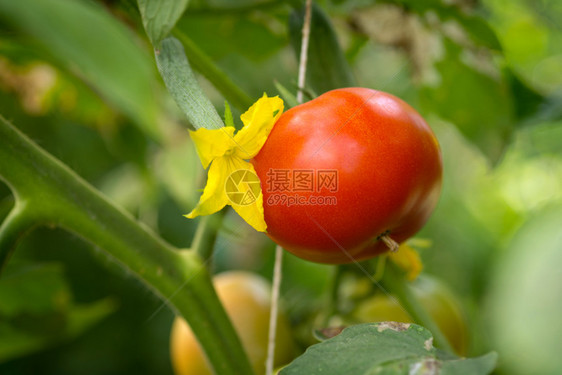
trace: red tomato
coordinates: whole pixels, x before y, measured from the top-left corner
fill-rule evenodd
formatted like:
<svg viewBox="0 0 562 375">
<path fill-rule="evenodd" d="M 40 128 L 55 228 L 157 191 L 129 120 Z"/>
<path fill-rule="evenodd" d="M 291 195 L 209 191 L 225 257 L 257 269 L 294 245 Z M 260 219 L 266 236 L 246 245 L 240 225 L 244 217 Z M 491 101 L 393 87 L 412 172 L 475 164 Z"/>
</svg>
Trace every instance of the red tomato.
<svg viewBox="0 0 562 375">
<path fill-rule="evenodd" d="M 302 258 L 321 263 L 339 264 L 370 258 L 387 250 L 387 246 L 379 239 L 385 234 L 399 243 L 414 235 L 426 223 L 438 200 L 442 177 L 442 163 L 439 145 L 432 131 L 420 115 L 404 101 L 387 93 L 364 88 L 345 88 L 328 92 L 313 100 L 293 108 L 284 113 L 275 125 L 261 151 L 251 160 L 261 181 L 268 235 L 285 249 Z"/>
</svg>

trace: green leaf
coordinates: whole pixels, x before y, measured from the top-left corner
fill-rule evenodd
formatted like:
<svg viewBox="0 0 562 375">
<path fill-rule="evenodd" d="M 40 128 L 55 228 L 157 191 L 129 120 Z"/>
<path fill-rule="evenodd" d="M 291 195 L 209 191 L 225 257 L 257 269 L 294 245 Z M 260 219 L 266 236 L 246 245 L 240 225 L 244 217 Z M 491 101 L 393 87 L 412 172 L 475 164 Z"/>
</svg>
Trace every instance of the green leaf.
<svg viewBox="0 0 562 375">
<path fill-rule="evenodd" d="M 503 53 L 508 64 L 527 84 L 545 94 L 552 94 L 562 89 L 562 74 L 560 74 L 562 62 L 562 29 L 559 21 L 562 17 L 562 12 L 559 1 L 544 1 L 539 7 L 537 3 L 523 0 L 511 1 L 488 1 L 481 1 L 486 8 L 490 25 L 495 29 L 503 47 Z"/>
<path fill-rule="evenodd" d="M 321 9 L 313 2 L 311 18 L 311 24 L 307 68 L 306 85 L 311 87 L 316 93 L 321 94 L 327 91 L 338 88 L 355 86 L 356 84 L 350 68 L 347 62 L 338 42 L 336 34 L 329 19 Z M 300 56 L 300 52 L 302 39 L 302 31 L 304 16 L 304 9 L 293 11 L 289 19 L 289 27 L 291 42 L 297 57 Z"/>
<path fill-rule="evenodd" d="M 39 41 L 55 59 L 94 88 L 110 103 L 132 119 L 148 133 L 158 139 L 161 135 L 156 123 L 159 113 L 158 103 L 153 96 L 154 77 L 149 57 L 138 45 L 129 31 L 101 7 L 93 2 L 58 0 L 47 1 L 37 0 L 0 0 L 0 16 L 8 22 Z"/>
<path fill-rule="evenodd" d="M 225 107 L 224 118 L 226 126 L 235 127 L 232 112 L 230 106 L 226 100 L 225 102 Z"/>
<path fill-rule="evenodd" d="M 8 268 L 0 281 L 0 315 L 6 317 L 11 317 L 20 314 L 37 314 L 46 313 L 52 311 L 62 311 L 68 307 L 71 296 L 62 274 L 63 270 L 60 264 L 52 263 L 38 265 L 29 265 L 18 267 L 12 267 Z"/>
<path fill-rule="evenodd" d="M 213 84 L 232 105 L 242 111 L 247 110 L 253 103 L 252 99 L 232 81 L 228 75 L 223 71 L 212 61 L 210 57 L 205 54 L 185 33 L 179 31 L 174 33 L 184 46 L 194 69 L 201 73 L 207 80 Z"/>
<path fill-rule="evenodd" d="M 213 13 L 201 14 L 193 14 L 189 13 L 178 22 L 177 28 L 182 30 L 187 35 L 215 61 L 221 60 L 230 55 L 240 55 L 253 62 L 263 62 L 272 56 L 287 44 L 286 39 L 273 31 L 271 25 L 260 17 L 250 17 L 251 13 L 247 15 L 241 14 L 217 14 Z"/>
<path fill-rule="evenodd" d="M 115 310 L 116 306 L 112 300 L 105 299 L 84 305 L 77 305 L 73 304 L 70 290 L 64 277 L 63 267 L 59 263 L 23 264 L 14 261 L 9 265 L 0 281 L 0 353 L 0 363 L 18 357 L 24 356 L 78 336 Z"/>
<path fill-rule="evenodd" d="M 274 83 L 279 93 L 289 108 L 290 107 L 294 107 L 298 105 L 298 102 L 294 94 L 293 94 L 279 82 L 275 81 Z"/>
<path fill-rule="evenodd" d="M 505 68 L 504 73 L 511 89 L 515 110 L 519 125 L 528 125 L 544 123 L 544 122 L 559 121 L 562 119 L 562 93 L 554 93 L 547 97 L 532 87 L 510 68 Z"/>
<path fill-rule="evenodd" d="M 442 374 L 459 375 L 488 374 L 494 369 L 497 355 L 492 353 L 476 358 L 468 359 L 455 357 L 444 353 L 433 347 L 431 333 L 419 325 L 390 322 L 380 323 L 355 325 L 347 328 L 341 333 L 334 337 L 308 348 L 306 352 L 281 371 L 280 375 L 298 375 L 302 374 L 313 375 L 332 375 L 349 374 L 360 375 L 383 374 Z"/>
<path fill-rule="evenodd" d="M 187 7 L 189 0 L 138 0 L 138 4 L 145 29 L 153 45 L 157 47 L 162 40 L 167 37 L 170 32 Z"/>
<path fill-rule="evenodd" d="M 520 121 L 524 120 L 537 114 L 545 103 L 547 99 L 520 79 L 511 69 L 505 69 L 505 75 L 510 85 L 515 105 L 515 114 Z"/>
<path fill-rule="evenodd" d="M 5 321 L 0 321 L 0 363 L 37 352 L 77 337 L 116 310 L 116 304 L 110 299 L 103 299 L 89 304 L 71 306 L 65 314 L 51 315 L 38 315 L 28 316 L 25 323 L 33 323 L 29 325 L 23 325 L 20 318 L 19 324 L 11 324 Z M 56 326 L 52 318 L 55 318 Z"/>
<path fill-rule="evenodd" d="M 182 45 L 177 39 L 170 37 L 162 40 L 160 49 L 155 50 L 156 60 L 160 73 L 169 91 L 192 125 L 197 129 L 204 127 L 210 129 L 217 129 L 224 126 L 222 121 L 215 108 L 203 93 L 193 73 L 186 56 Z"/>
<path fill-rule="evenodd" d="M 420 104 L 425 112 L 434 112 L 444 119 L 451 122 L 461 131 L 463 135 L 477 145 L 492 162 L 496 162 L 502 154 L 513 130 L 514 117 L 512 100 L 509 86 L 502 76 L 495 77 L 482 72 L 468 65 L 461 59 L 462 49 L 449 39 L 445 38 L 444 45 L 446 53 L 444 57 L 434 65 L 439 75 L 439 80 L 435 82 L 428 82 L 420 90 Z"/>
<path fill-rule="evenodd" d="M 440 375 L 460 375 L 465 374 L 469 375 L 476 374 L 486 374 L 491 373 L 496 366 L 498 355 L 494 351 L 475 358 L 462 358 L 444 361 L 442 365 Z"/>
</svg>

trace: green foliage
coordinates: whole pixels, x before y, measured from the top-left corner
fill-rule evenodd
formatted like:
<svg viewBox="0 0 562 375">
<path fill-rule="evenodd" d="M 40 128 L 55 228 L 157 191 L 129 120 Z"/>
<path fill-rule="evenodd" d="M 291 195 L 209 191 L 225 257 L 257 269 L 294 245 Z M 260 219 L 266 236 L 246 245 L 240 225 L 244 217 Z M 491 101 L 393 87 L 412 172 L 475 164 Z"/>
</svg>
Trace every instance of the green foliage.
<svg viewBox="0 0 562 375">
<path fill-rule="evenodd" d="M 224 113 L 228 124 L 265 92 L 283 97 L 286 108 L 294 107 L 304 2 L 246 0 L 242 2 L 189 0 L 171 1 L 138 0 L 139 11 L 129 2 L 0 0 L 0 145 L 0 277 L 0 373 L 21 374 L 30 373 L 169 373 L 166 341 L 174 313 L 189 317 L 221 373 L 245 373 L 244 357 L 214 295 L 201 259 L 190 251 L 176 250 L 190 246 L 198 223 L 181 217 L 196 204 L 205 175 L 184 125 L 186 117 L 194 127 L 219 127 L 224 100 L 232 105 L 232 114 Z M 430 240 L 432 246 L 420 250 L 426 272 L 442 279 L 464 301 L 471 338 L 470 356 L 497 350 L 499 357 L 497 374 L 560 373 L 559 290 L 559 206 L 562 202 L 562 31 L 559 26 L 562 10 L 559 1 L 494 0 L 455 2 L 436 0 L 339 0 L 314 3 L 305 98 L 338 87 L 358 85 L 395 93 L 423 113 L 440 141 L 445 169 L 441 204 L 419 236 Z M 442 373 L 488 373 L 495 364 L 495 354 L 462 360 L 422 346 L 432 334 L 439 348 L 439 336 L 413 325 L 404 332 L 356 326 L 311 348 L 282 373 L 342 373 L 375 371 L 378 365 L 384 373 L 408 373 L 409 366 L 441 364 Z M 356 276 L 351 283 L 331 266 L 306 263 L 286 253 L 281 294 L 301 350 L 316 342 L 311 331 L 342 324 L 342 319 L 366 296 L 360 285 L 373 283 L 364 273 L 371 265 L 348 266 Z M 254 232 L 230 210 L 205 227 L 202 254 L 215 253 L 205 264 L 208 270 L 248 269 L 270 278 L 273 261 L 273 242 Z M 407 291 L 391 290 L 421 322 L 424 315 L 409 305 Z M 331 284 L 338 283 L 353 291 L 344 301 Z M 43 228 L 27 235 L 34 227 L 59 226 L 79 236 Z M 84 368 L 83 363 L 96 362 L 99 353 L 110 360 Z M 147 297 L 146 285 L 163 299 Z"/>
<path fill-rule="evenodd" d="M 135 43 L 133 35 L 119 22 L 96 4 L 89 2 L 56 0 L 48 3 L 35 0 L 12 1 L 2 0 L 0 4 L 0 16 L 16 26 L 19 30 L 31 36 L 38 42 L 64 67 L 83 79 L 123 113 L 131 118 L 149 134 L 157 139 L 161 137 L 161 130 L 158 126 L 159 106 L 153 94 L 154 82 L 153 70 L 150 65 L 148 54 Z"/>
<path fill-rule="evenodd" d="M 116 309 L 115 303 L 109 299 L 104 299 L 84 305 L 75 304 L 72 300 L 72 295 L 64 277 L 61 264 L 54 263 L 34 264 L 17 264 L 13 263 L 5 272 L 0 282 L 0 363 L 16 357 L 24 356 L 76 337 L 89 329 Z"/>
<path fill-rule="evenodd" d="M 15 205 L 0 227 L 0 269 L 3 267 L 23 235 L 32 227 L 38 224 L 57 225 L 77 234 L 91 243 L 103 249 L 122 264 L 127 271 L 131 272 L 163 299 L 175 298 L 175 306 L 192 325 L 201 345 L 216 348 L 207 350 L 211 362 L 218 371 L 233 374 L 242 372 L 251 374 L 251 369 L 237 336 L 213 288 L 210 276 L 202 264 L 202 260 L 194 251 L 180 252 L 110 202 L 95 189 L 58 160 L 36 145 L 0 116 L 0 176 L 9 183 L 16 197 Z M 194 289 L 180 293 L 188 277 Z M 210 330 L 206 322 L 217 319 Z"/>
<path fill-rule="evenodd" d="M 189 120 L 192 126 L 196 129 L 202 128 L 216 129 L 224 126 L 223 122 L 215 109 L 203 93 L 200 88 L 190 67 L 181 44 L 177 39 L 171 37 L 162 41 L 160 48 L 155 51 L 156 59 L 160 73 L 165 83 L 173 98 Z"/>
<path fill-rule="evenodd" d="M 311 87 L 314 92 L 321 94 L 332 89 L 355 86 L 355 81 L 350 68 L 339 45 L 336 34 L 330 21 L 322 9 L 314 3 L 312 8 L 310 24 L 310 36 L 307 67 L 307 85 Z M 289 31 L 291 39 L 291 43 L 295 51 L 296 57 L 300 56 L 302 34 L 302 30 L 304 22 L 304 9 L 294 10 L 289 19 Z"/>
<path fill-rule="evenodd" d="M 224 121 L 226 126 L 235 127 L 232 112 L 230 106 L 226 100 L 225 102 Z"/>
<path fill-rule="evenodd" d="M 293 94 L 286 88 L 280 83 L 276 81 L 275 84 L 277 90 L 283 99 L 287 107 L 293 107 L 299 104 L 298 103 L 298 102 L 294 94 Z"/>
<path fill-rule="evenodd" d="M 494 31 L 487 21 L 482 16 L 476 12 L 464 11 L 456 4 L 452 4 L 438 0 L 419 1 L 413 0 L 388 0 L 389 2 L 399 4 L 409 11 L 422 15 L 431 12 L 436 14 L 442 22 L 452 21 L 458 23 L 470 36 L 473 41 L 477 44 L 498 51 L 502 49 L 499 41 Z"/>
<path fill-rule="evenodd" d="M 422 327 L 414 324 L 388 322 L 356 325 L 343 330 L 336 336 L 311 347 L 304 354 L 281 371 L 280 375 L 305 374 L 315 375 L 319 374 L 332 375 L 348 373 L 360 375 L 365 374 L 423 374 L 427 373 L 448 375 L 477 374 L 489 374 L 494 369 L 497 355 L 492 353 L 476 358 L 466 359 L 452 356 L 441 352 L 433 347 L 431 333 Z"/>
<path fill-rule="evenodd" d="M 277 53 L 286 43 L 285 38 L 281 35 L 276 34 L 266 23 L 267 19 L 263 20 L 256 17 L 250 17 L 243 14 L 216 13 L 211 12 L 190 14 L 188 13 L 178 24 L 178 28 L 191 37 L 196 44 L 202 47 L 213 60 L 220 60 L 232 54 L 245 56 L 251 61 L 259 63 Z"/>
<path fill-rule="evenodd" d="M 463 62 L 461 58 L 462 48 L 446 38 L 444 42 L 445 53 L 442 59 L 434 64 L 439 74 L 439 83 L 424 85 L 420 91 L 420 101 L 423 108 L 428 111 L 435 111 L 443 118 L 455 124 L 463 134 L 483 150 L 485 154 L 489 156 L 492 161 L 497 161 L 502 154 L 512 132 L 514 119 L 513 112 L 513 104 L 508 91 L 509 87 L 499 74 L 495 76 L 481 72 Z"/>
<path fill-rule="evenodd" d="M 562 238 L 559 231 L 562 226 L 562 206 L 555 206 L 538 213 L 518 231 L 499 259 L 497 269 L 488 298 L 488 305 L 491 311 L 490 328 L 494 333 L 494 343 L 505 356 L 505 369 L 512 374 L 526 374 L 533 372 L 549 375 L 559 374 L 562 370 L 562 361 L 557 353 L 562 344 L 562 327 L 559 323 L 562 301 L 558 298 L 562 293 Z"/>
<path fill-rule="evenodd" d="M 240 88 L 221 70 L 214 64 L 210 57 L 206 55 L 202 49 L 198 46 L 185 34 L 178 31 L 176 35 L 186 49 L 190 60 L 196 70 L 197 70 L 209 80 L 224 96 L 228 100 L 236 107 L 240 110 L 245 110 L 251 106 L 252 102 L 249 96 Z"/>
<path fill-rule="evenodd" d="M 138 0 L 138 5 L 142 18 L 145 29 L 153 45 L 158 47 L 160 43 L 171 31 L 187 7 L 189 0 L 167 0 L 163 1 L 159 0 Z"/>
</svg>

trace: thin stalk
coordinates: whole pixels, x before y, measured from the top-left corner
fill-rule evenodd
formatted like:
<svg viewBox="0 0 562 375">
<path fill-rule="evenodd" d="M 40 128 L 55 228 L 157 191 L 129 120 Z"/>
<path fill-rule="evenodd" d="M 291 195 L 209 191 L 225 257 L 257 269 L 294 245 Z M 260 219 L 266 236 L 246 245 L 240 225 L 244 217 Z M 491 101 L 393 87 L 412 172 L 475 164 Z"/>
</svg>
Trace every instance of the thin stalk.
<svg viewBox="0 0 562 375">
<path fill-rule="evenodd" d="M 129 214 L 113 205 L 95 189 L 66 166 L 33 143 L 0 115 L 0 176 L 13 189 L 16 199 L 27 203 L 37 222 L 46 222 L 67 229 L 107 252 L 124 268 L 136 276 L 187 320 L 198 339 L 216 373 L 223 375 L 245 375 L 253 372 L 236 333 L 214 290 L 210 276 L 200 257 L 195 252 L 180 252 L 161 239 L 149 229 L 140 224 Z"/>
<path fill-rule="evenodd" d="M 282 268 L 283 250 L 281 246 L 277 245 L 275 251 L 275 259 L 273 277 L 273 281 L 271 301 L 271 307 L 269 324 L 268 341 L 266 368 L 266 375 L 272 375 L 273 371 L 275 347 L 276 336 L 279 305 L 280 289 L 282 278 Z"/>
<path fill-rule="evenodd" d="M 308 48 L 310 36 L 311 8 L 312 4 L 312 0 L 306 0 L 306 4 L 303 27 L 302 32 L 302 40 L 299 61 L 298 84 L 297 101 L 299 104 L 303 102 L 303 91 L 305 86 L 306 72 L 307 63 L 308 57 Z"/>
</svg>

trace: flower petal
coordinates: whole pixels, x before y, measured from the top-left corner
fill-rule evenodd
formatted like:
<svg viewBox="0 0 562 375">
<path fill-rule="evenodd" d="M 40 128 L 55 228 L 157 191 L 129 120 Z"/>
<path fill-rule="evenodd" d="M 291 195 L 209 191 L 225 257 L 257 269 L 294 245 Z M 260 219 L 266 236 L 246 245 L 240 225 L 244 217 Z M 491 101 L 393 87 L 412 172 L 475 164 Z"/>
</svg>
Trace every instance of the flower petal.
<svg viewBox="0 0 562 375">
<path fill-rule="evenodd" d="M 266 94 L 251 106 L 241 117 L 244 127 L 233 137 L 238 145 L 236 149 L 236 155 L 243 159 L 250 159 L 256 155 L 262 147 L 275 123 L 282 113 L 284 108 L 283 100 L 278 97 L 268 97 Z"/>
<path fill-rule="evenodd" d="M 234 171 L 225 184 L 227 195 L 229 199 L 229 203 L 240 216 L 257 231 L 265 232 L 267 226 L 264 219 L 263 198 L 260 181 L 253 166 L 253 165 L 238 158 L 232 157 L 231 161 Z"/>
<path fill-rule="evenodd" d="M 225 191 L 225 182 L 229 175 L 230 175 L 228 158 L 221 157 L 214 160 L 209 169 L 207 183 L 204 189 L 204 191 L 196 208 L 186 215 L 187 218 L 194 218 L 200 215 L 209 215 L 220 210 L 230 202 Z"/>
<path fill-rule="evenodd" d="M 416 279 L 422 270 L 423 266 L 421 259 L 418 252 L 413 248 L 406 243 L 402 243 L 399 248 L 397 252 L 389 252 L 389 257 L 394 263 L 405 271 L 406 271 L 406 278 L 411 281 Z"/>
<path fill-rule="evenodd" d="M 229 149 L 233 149 L 236 145 L 234 141 L 234 133 L 235 129 L 231 127 L 224 127 L 219 129 L 212 129 L 201 128 L 195 131 L 190 131 L 190 135 L 195 144 L 199 156 L 203 166 L 206 169 L 212 160 L 223 156 Z"/>
</svg>

